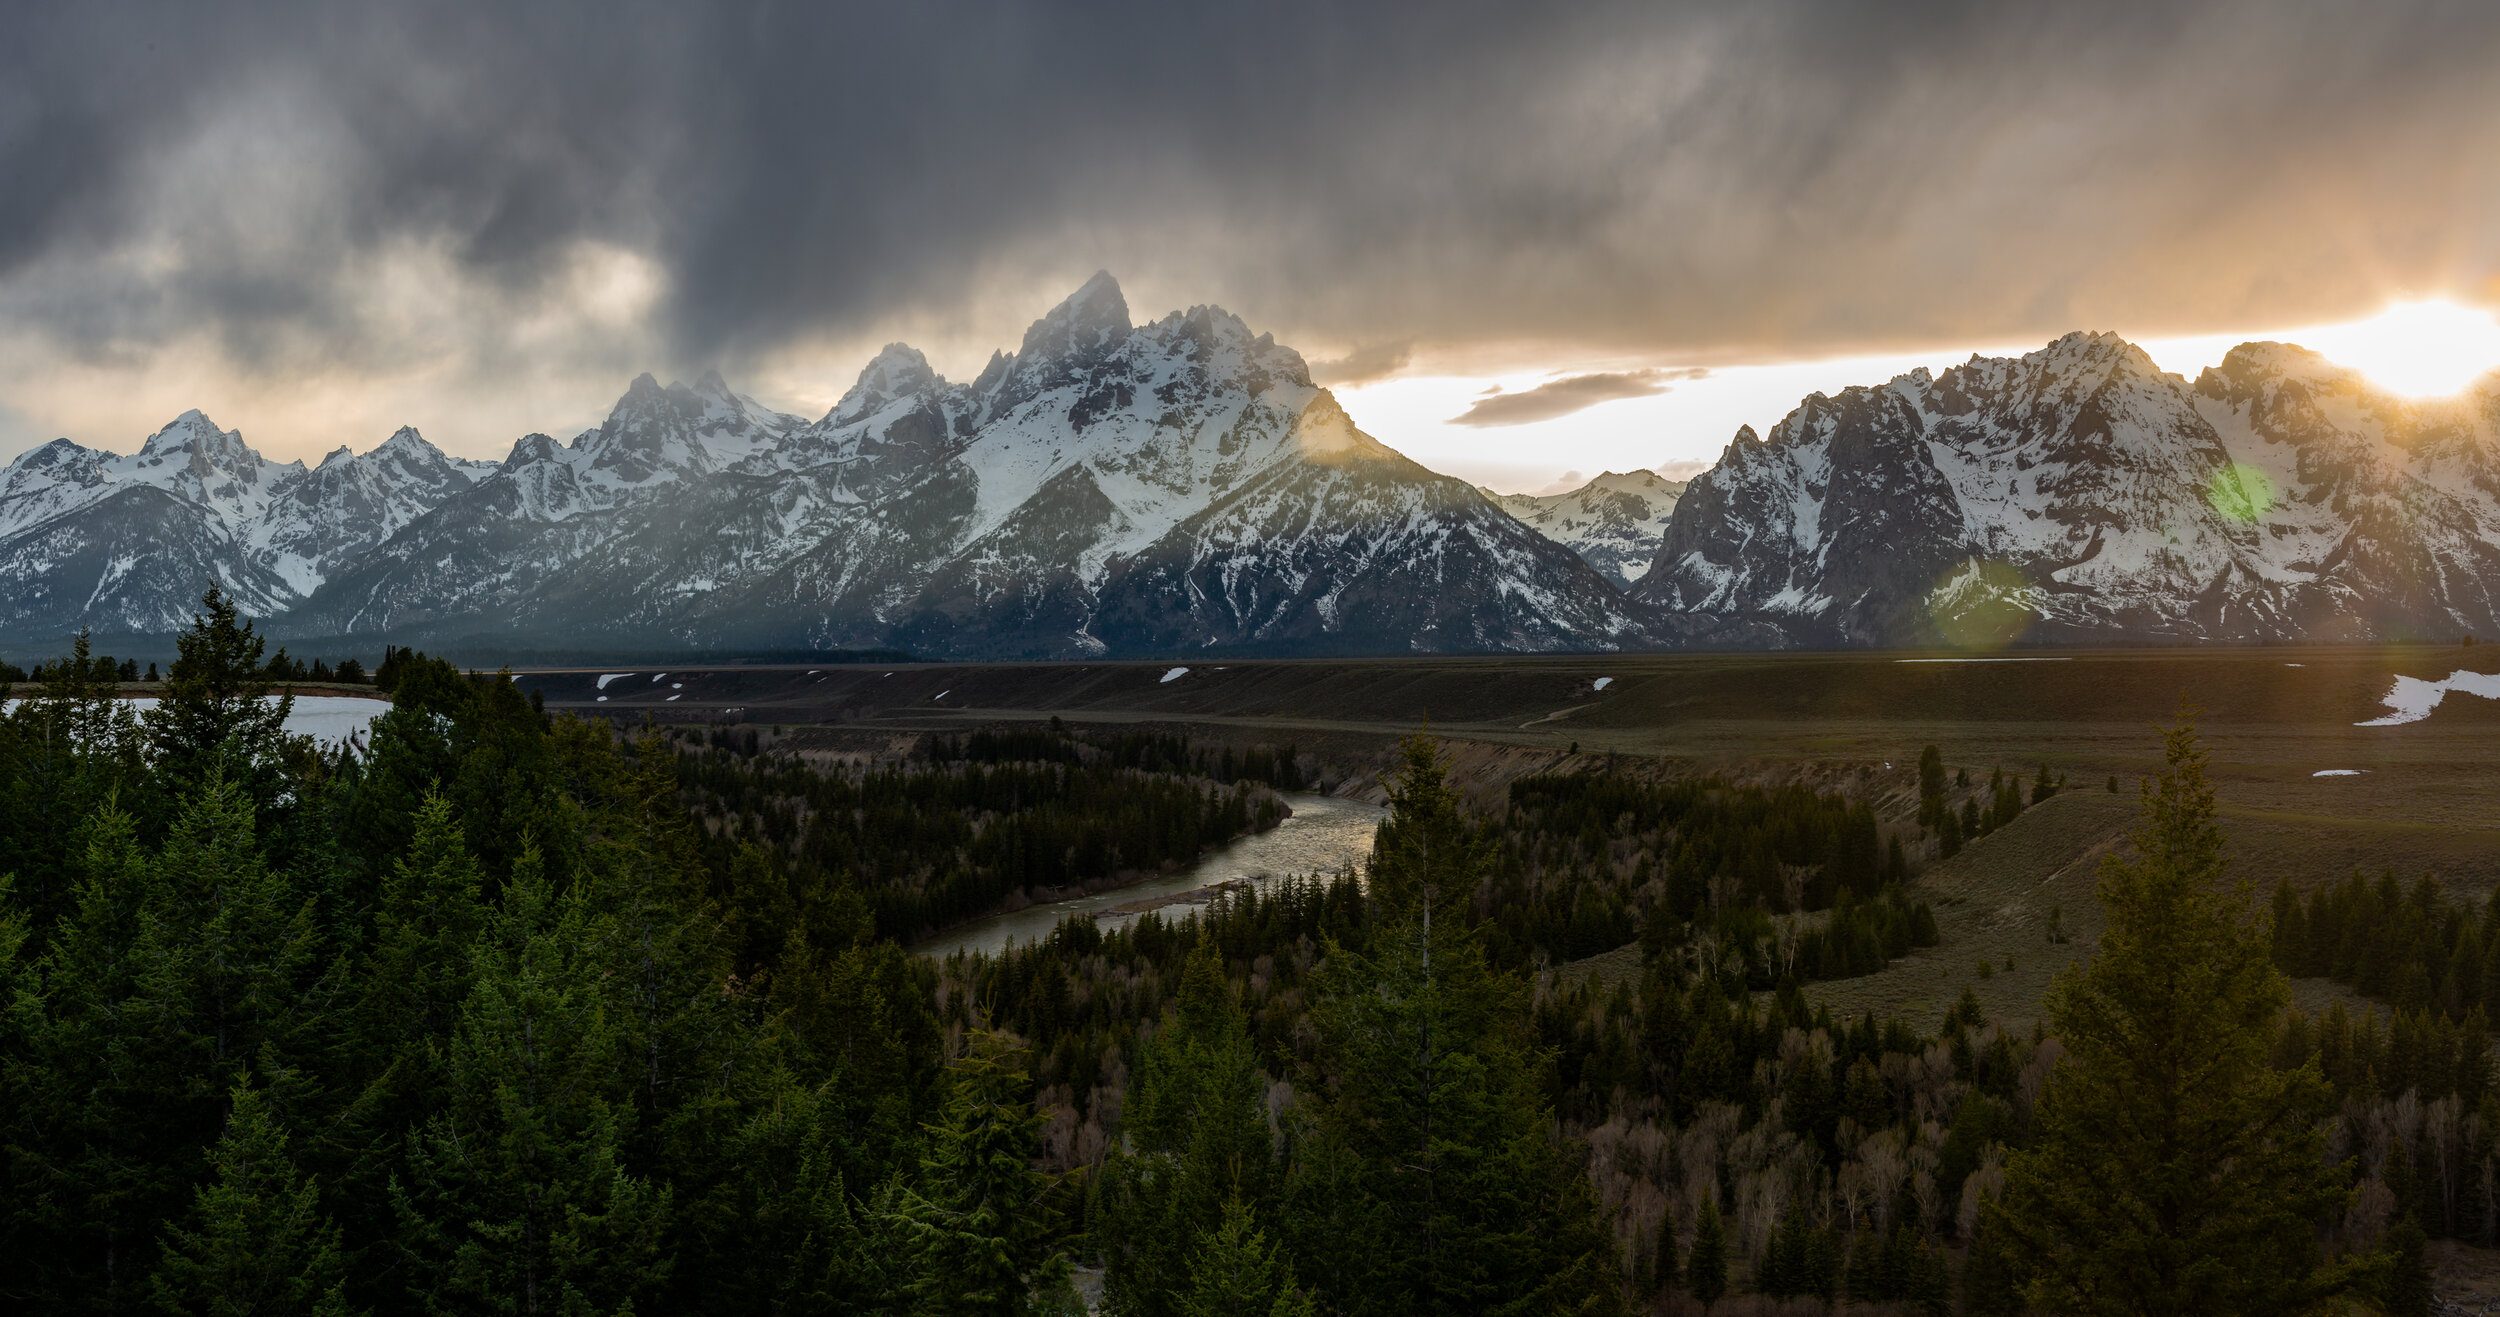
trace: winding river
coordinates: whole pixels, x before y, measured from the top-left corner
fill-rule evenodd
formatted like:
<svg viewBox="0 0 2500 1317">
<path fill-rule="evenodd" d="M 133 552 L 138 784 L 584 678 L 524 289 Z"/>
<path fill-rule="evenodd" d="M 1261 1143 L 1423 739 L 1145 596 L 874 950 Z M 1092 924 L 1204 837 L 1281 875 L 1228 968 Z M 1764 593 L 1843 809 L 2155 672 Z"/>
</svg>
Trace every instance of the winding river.
<svg viewBox="0 0 2500 1317">
<path fill-rule="evenodd" d="M 1112 891 L 1065 901 L 1040 904 L 958 926 L 912 948 L 914 952 L 942 958 L 958 951 L 998 952 L 1011 942 L 1030 944 L 1045 937 L 1068 915 L 1093 913 L 1107 927 L 1134 916 L 1103 914 L 1105 910 L 1148 898 L 1180 894 L 1234 880 L 1260 881 L 1280 875 L 1336 871 L 1368 857 L 1376 828 L 1387 812 L 1383 807 L 1318 794 L 1286 793 L 1283 797 L 1294 813 L 1269 832 L 1247 836 L 1208 854 L 1187 869 Z M 1188 913 L 1189 907 L 1170 908 L 1167 918 Z"/>
</svg>

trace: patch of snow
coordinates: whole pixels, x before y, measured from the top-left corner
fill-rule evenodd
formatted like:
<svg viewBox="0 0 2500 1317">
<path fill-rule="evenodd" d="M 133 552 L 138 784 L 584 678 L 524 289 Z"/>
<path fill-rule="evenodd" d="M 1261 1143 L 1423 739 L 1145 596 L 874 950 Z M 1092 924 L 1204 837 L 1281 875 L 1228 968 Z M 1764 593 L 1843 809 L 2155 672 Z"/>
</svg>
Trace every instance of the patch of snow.
<svg viewBox="0 0 2500 1317">
<path fill-rule="evenodd" d="M 1602 691 L 1608 687 L 1615 678 L 1609 677 L 1602 677 L 1594 680 L 1592 688 L 1597 691 Z"/>
<path fill-rule="evenodd" d="M 2436 682 L 2408 676 L 2397 676 L 2383 702 L 2392 712 L 2379 718 L 2360 722 L 2356 726 L 2389 726 L 2415 722 L 2427 718 L 2450 692 L 2463 692 L 2491 699 L 2500 699 L 2500 674 L 2485 674 L 2457 669 L 2447 678 Z"/>
<path fill-rule="evenodd" d="M 665 672 L 655 674 L 651 681 L 655 684 L 666 678 L 668 674 Z"/>
<path fill-rule="evenodd" d="M 671 683 L 671 690 L 682 690 L 683 683 Z"/>
<path fill-rule="evenodd" d="M 938 700 L 942 700 L 947 694 L 951 693 L 951 688 L 948 690 L 939 692 L 936 696 L 932 697 L 933 701 Z"/>
<path fill-rule="evenodd" d="M 1185 666 L 1177 666 L 1169 669 L 1160 679 L 1160 683 L 1169 683 L 1187 674 L 1191 670 Z"/>
<path fill-rule="evenodd" d="M 674 701 L 683 697 L 679 695 L 673 694 L 665 698 L 668 701 Z"/>
<path fill-rule="evenodd" d="M 598 702 L 606 702 L 610 697 L 603 695 L 596 696 Z"/>
<path fill-rule="evenodd" d="M 2315 777 L 2333 777 L 2356 776 L 2363 774 L 2369 770 L 2339 769 L 2316 770 L 2311 776 Z"/>
<path fill-rule="evenodd" d="M 631 673 L 610 673 L 601 675 L 597 680 L 596 689 L 604 691 L 610 683 L 636 674 Z"/>
</svg>

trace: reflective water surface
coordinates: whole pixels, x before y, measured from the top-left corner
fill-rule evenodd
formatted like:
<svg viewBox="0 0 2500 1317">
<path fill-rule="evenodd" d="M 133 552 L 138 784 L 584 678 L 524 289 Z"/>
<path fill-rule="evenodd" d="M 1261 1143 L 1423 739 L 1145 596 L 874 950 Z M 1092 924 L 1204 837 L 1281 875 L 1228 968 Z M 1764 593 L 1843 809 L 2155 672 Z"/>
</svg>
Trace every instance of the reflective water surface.
<svg viewBox="0 0 2500 1317">
<path fill-rule="evenodd" d="M 1262 880 L 1280 875 L 1335 871 L 1368 857 L 1375 829 L 1387 811 L 1383 807 L 1316 794 L 1285 793 L 1294 814 L 1267 833 L 1252 835 L 1207 855 L 1191 867 L 1129 887 L 1072 900 L 1042 904 L 956 927 L 912 948 L 915 952 L 942 957 L 964 949 L 995 954 L 1011 941 L 1028 944 L 1047 936 L 1063 917 L 1092 912 L 1106 929 L 1135 916 L 1101 914 L 1107 909 L 1146 898 L 1182 893 L 1236 879 Z M 1189 907 L 1166 908 L 1167 917 L 1188 913 Z"/>
</svg>

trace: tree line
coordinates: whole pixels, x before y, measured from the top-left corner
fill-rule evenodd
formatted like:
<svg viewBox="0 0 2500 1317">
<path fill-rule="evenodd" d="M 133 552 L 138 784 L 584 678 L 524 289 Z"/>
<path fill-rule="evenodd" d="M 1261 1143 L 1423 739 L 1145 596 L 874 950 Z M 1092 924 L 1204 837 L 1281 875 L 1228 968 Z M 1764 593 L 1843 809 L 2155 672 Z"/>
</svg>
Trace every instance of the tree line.
<svg viewBox="0 0 2500 1317">
<path fill-rule="evenodd" d="M 2323 1043 L 2296 1057 L 2268 912 L 2233 895 L 2193 733 L 2175 731 L 2132 849 L 2103 867 L 2110 933 L 2052 998 L 2046 1031 L 2006 1032 L 1965 995 L 1935 1031 L 1814 1006 L 1792 962 L 1761 988 L 1748 965 L 1687 953 L 1703 933 L 1647 944 L 1637 973 L 1609 984 L 1556 968 L 1565 888 L 1583 880 L 1650 922 L 1690 850 L 1698 926 L 1733 908 L 1789 919 L 1902 900 L 1887 838 L 1848 802 L 1543 783 L 1491 818 L 1464 810 L 1434 745 L 1408 743 L 1368 862 L 1111 930 L 1080 920 L 1002 957 L 912 958 L 881 924 L 871 881 L 804 855 L 820 817 L 864 821 L 866 782 L 885 777 L 895 813 L 1013 818 L 1031 794 L 1110 818 L 1144 769 L 1093 760 L 944 757 L 850 773 L 548 715 L 510 681 L 405 653 L 365 746 L 321 748 L 291 736 L 253 629 L 212 598 L 144 719 L 83 673 L 61 669 L 0 719 L 0 1147 L 0 1295 L 34 1311 L 1074 1313 L 1073 1265 L 1098 1265 L 1117 1313 L 1600 1313 L 1742 1291 L 1975 1311 L 2296 1312 L 2353 1299 L 2420 1312 L 2423 1210 L 2472 1198 L 2471 1164 L 2395 1160 L 2402 1138 L 2339 1147 Z M 2460 1112 L 2486 1101 L 2488 1083 L 2451 1050 L 2432 1072 Z M 1188 777 L 1204 811 L 1229 787 Z"/>
</svg>

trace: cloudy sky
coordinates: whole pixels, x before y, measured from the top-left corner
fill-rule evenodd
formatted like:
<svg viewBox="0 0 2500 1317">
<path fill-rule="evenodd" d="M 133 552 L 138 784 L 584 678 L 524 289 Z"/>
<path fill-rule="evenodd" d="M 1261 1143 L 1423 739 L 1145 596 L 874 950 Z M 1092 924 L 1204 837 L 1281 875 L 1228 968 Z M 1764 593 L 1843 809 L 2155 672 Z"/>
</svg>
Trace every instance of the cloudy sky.
<svg viewBox="0 0 2500 1317">
<path fill-rule="evenodd" d="M 1739 421 L 1771 422 L 1801 393 L 2093 328 L 2156 342 L 2174 369 L 2215 343 L 2361 319 L 2405 298 L 2500 305 L 2500 9 L 2488 3 L 2175 3 L 1317 4 L 263 3 L 12 5 L 0 11 L 0 454 L 58 435 L 121 450 L 192 405 L 279 457 L 370 445 L 409 422 L 454 451 L 499 457 L 519 433 L 592 424 L 636 371 L 687 376 L 709 366 L 779 407 L 821 411 L 881 342 L 907 339 L 962 376 L 1098 267 L 1118 274 L 1138 315 L 1214 301 L 1305 351 L 1369 428 L 1435 466 L 1517 488 L 1598 469 L 1708 461 Z"/>
</svg>

